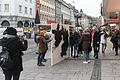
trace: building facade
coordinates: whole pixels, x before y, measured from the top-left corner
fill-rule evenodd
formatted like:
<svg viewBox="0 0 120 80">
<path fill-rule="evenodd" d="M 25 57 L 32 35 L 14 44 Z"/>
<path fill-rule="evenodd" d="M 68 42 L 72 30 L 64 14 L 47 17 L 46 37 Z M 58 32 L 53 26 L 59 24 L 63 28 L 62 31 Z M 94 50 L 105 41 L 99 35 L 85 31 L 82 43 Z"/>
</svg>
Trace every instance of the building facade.
<svg viewBox="0 0 120 80">
<path fill-rule="evenodd" d="M 0 0 L 0 27 L 9 27 L 7 26 L 14 27 L 29 27 L 34 26 L 35 14 L 36 10 L 35 12 L 36 8 L 36 1 L 34 0 Z"/>
<path fill-rule="evenodd" d="M 69 3 L 64 2 L 66 1 L 61 0 L 61 9 L 62 21 L 63 24 L 67 24 L 67 21 L 69 24 L 70 20 L 70 8 L 68 4 Z"/>
<path fill-rule="evenodd" d="M 71 25 L 75 26 L 75 18 L 74 11 L 75 7 L 70 4 L 69 3 L 70 13 L 70 17 Z"/>
<path fill-rule="evenodd" d="M 120 21 L 120 4 L 119 6 L 120 0 L 103 0 L 102 4 L 101 5 L 101 15 L 103 16 L 104 20 L 104 24 L 113 23 L 119 23 Z"/>
<path fill-rule="evenodd" d="M 40 0 L 40 23 L 43 24 L 48 24 L 56 22 L 55 21 L 55 0 Z"/>
<path fill-rule="evenodd" d="M 62 24 L 61 20 L 62 16 L 61 18 L 62 14 L 61 16 L 61 0 L 55 0 L 55 22 L 60 24 L 61 22 Z"/>
</svg>

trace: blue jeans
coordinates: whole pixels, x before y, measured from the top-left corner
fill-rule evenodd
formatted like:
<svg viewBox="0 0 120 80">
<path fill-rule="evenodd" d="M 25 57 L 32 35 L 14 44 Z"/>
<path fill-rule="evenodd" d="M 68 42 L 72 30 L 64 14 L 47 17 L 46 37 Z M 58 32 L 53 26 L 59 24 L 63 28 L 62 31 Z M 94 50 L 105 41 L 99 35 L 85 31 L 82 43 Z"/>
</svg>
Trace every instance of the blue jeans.
<svg viewBox="0 0 120 80">
<path fill-rule="evenodd" d="M 84 51 L 84 55 L 85 61 L 88 61 L 90 59 L 89 56 L 89 50 L 85 50 L 87 51 Z"/>
<path fill-rule="evenodd" d="M 39 53 L 38 58 L 38 62 L 42 62 L 42 61 L 44 57 L 44 53 Z"/>
<path fill-rule="evenodd" d="M 78 45 L 76 43 L 74 46 L 74 56 L 78 56 Z"/>
</svg>

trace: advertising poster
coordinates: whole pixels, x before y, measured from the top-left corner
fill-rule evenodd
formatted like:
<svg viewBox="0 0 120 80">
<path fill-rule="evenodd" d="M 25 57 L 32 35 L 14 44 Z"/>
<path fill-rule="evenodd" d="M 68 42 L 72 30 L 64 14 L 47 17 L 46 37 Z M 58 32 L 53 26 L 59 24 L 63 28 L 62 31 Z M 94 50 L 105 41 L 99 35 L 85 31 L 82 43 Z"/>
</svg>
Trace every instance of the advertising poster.
<svg viewBox="0 0 120 80">
<path fill-rule="evenodd" d="M 66 58 L 68 57 L 69 50 L 68 52 L 69 48 L 68 50 L 69 42 L 69 25 L 63 25 L 55 24 L 51 24 L 51 28 L 53 37 L 51 44 L 51 50 L 52 48 L 51 57 L 51 65 L 54 65 L 62 61 Z"/>
</svg>

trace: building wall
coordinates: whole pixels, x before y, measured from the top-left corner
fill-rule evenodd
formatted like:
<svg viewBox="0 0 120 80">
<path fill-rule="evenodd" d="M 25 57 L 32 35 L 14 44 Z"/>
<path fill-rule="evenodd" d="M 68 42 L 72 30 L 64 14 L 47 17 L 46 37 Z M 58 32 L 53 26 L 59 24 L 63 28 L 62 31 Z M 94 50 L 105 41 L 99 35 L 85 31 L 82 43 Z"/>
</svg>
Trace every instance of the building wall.
<svg viewBox="0 0 120 80">
<path fill-rule="evenodd" d="M 69 5 L 70 9 L 70 16 L 71 26 L 72 24 L 75 28 L 75 20 L 74 9 L 74 5 L 73 7 L 70 3 Z"/>
<path fill-rule="evenodd" d="M 82 17 L 78 19 L 78 21 L 81 27 L 85 28 L 90 27 L 90 20 L 89 20 L 87 15 L 83 13 L 82 12 Z"/>
<path fill-rule="evenodd" d="M 111 21 L 108 21 L 112 19 L 116 20 L 114 19 L 119 20 L 120 18 L 120 0 L 103 0 L 103 8 L 102 6 L 103 10 L 103 15 L 105 22 L 105 23 L 109 23 Z M 114 22 L 114 21 L 113 20 L 113 22 Z"/>
<path fill-rule="evenodd" d="M 61 20 L 62 20 L 61 17 L 62 19 L 61 10 L 61 1 L 59 0 L 55 0 L 55 19 L 56 23 L 60 23 L 58 24 L 62 23 Z"/>
<path fill-rule="evenodd" d="M 55 0 L 40 0 L 40 20 L 41 24 L 47 24 L 49 22 L 47 21 L 51 21 L 55 22 Z"/>
<path fill-rule="evenodd" d="M 11 27 L 17 27 L 17 25 L 18 21 L 22 21 L 23 25 L 26 20 L 30 22 L 28 23 L 34 23 L 36 6 L 35 0 L 31 0 L 31 3 L 30 0 L 0 0 L 1 9 L 0 14 L 0 26 L 1 28 L 1 23 L 5 20 L 7 20 L 10 24 Z M 5 4 L 7 4 L 9 9 L 8 11 L 5 11 Z M 25 7 L 27 7 L 27 15 L 25 12 Z M 21 11 L 19 11 L 20 7 L 19 9 L 19 5 L 21 5 Z M 30 8 L 31 10 L 31 15 L 30 12 Z"/>
<path fill-rule="evenodd" d="M 62 0 L 61 7 L 61 13 L 63 16 L 63 22 L 64 24 L 65 20 L 70 20 L 70 9 L 68 4 Z"/>
</svg>

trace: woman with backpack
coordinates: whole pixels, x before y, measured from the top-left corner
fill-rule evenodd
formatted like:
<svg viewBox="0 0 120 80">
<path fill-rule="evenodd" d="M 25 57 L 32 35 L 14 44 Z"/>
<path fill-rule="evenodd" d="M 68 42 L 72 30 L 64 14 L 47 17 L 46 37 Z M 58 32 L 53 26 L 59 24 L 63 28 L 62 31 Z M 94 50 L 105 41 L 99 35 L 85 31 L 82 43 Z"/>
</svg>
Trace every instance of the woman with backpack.
<svg viewBox="0 0 120 80">
<path fill-rule="evenodd" d="M 2 68 L 3 70 L 3 72 L 5 76 L 5 80 L 11 80 L 13 76 L 13 80 L 19 80 L 20 74 L 22 70 L 23 72 L 22 60 L 23 52 L 21 52 L 27 50 L 28 45 L 27 40 L 22 39 L 24 38 L 19 38 L 17 35 L 17 30 L 16 29 L 12 27 L 8 27 L 4 32 L 4 36 L 5 35 L 7 36 L 3 38 L 2 41 L 2 47 L 6 47 L 7 48 L 9 53 L 10 53 L 9 56 L 10 56 L 12 61 L 13 61 L 13 67 L 9 69 L 6 69 Z"/>
</svg>

